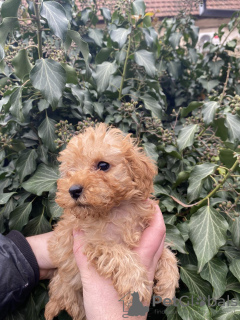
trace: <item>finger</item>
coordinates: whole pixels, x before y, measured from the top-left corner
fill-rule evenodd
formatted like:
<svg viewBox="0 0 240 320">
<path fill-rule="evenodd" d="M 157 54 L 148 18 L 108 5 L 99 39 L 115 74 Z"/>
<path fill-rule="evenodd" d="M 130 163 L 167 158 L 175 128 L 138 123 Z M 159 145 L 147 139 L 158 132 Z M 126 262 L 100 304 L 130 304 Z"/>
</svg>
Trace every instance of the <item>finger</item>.
<svg viewBox="0 0 240 320">
<path fill-rule="evenodd" d="M 161 245 L 166 233 L 166 229 L 162 214 L 160 209 L 158 206 L 154 206 L 156 207 L 156 212 L 154 215 L 149 227 L 145 229 L 143 233 L 138 247 L 135 251 L 141 256 L 139 257 L 144 257 L 144 259 L 152 260 L 159 249 Z"/>
<path fill-rule="evenodd" d="M 155 255 L 153 261 L 154 266 L 155 264 L 155 269 L 157 265 L 157 263 L 159 260 L 162 254 L 165 244 L 165 235 Z"/>
</svg>

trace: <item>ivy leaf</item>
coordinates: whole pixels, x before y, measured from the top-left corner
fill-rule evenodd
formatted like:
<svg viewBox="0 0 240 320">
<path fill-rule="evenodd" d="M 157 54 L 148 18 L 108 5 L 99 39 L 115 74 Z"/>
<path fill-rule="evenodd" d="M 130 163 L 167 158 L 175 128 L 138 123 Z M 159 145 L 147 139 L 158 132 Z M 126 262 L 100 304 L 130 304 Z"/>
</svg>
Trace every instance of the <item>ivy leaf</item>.
<svg viewBox="0 0 240 320">
<path fill-rule="evenodd" d="M 181 33 L 177 32 L 173 32 L 173 34 L 172 32 L 169 38 L 169 41 L 171 45 L 174 48 L 172 49 L 176 49 L 177 46 L 179 46 L 179 43 L 183 35 Z"/>
<path fill-rule="evenodd" d="M 33 101 L 35 100 L 31 99 L 27 99 L 29 100 L 24 100 L 22 104 L 23 105 L 22 108 L 23 117 L 27 119 L 26 121 L 25 119 L 26 123 L 29 119 L 30 112 L 32 111 L 33 107 Z M 35 133 L 35 135 L 36 139 L 34 139 L 30 138 L 30 139 L 35 140 L 37 141 L 38 139 L 38 138 Z"/>
<path fill-rule="evenodd" d="M 27 224 L 32 208 L 32 202 L 28 202 L 30 203 L 25 203 L 21 205 L 20 205 L 15 209 L 12 211 L 10 215 L 9 226 L 11 230 L 15 229 L 16 230 L 21 231 L 23 227 Z"/>
<path fill-rule="evenodd" d="M 209 163 L 205 163 L 200 165 L 196 165 L 190 174 L 189 181 L 189 186 L 187 190 L 188 198 L 190 203 L 191 202 L 198 198 L 201 192 L 203 183 L 205 178 L 207 178 L 209 175 L 214 173 L 215 169 L 218 166 L 215 164 Z"/>
<path fill-rule="evenodd" d="M 122 48 L 125 43 L 126 43 L 128 35 L 131 33 L 131 28 L 127 29 L 123 28 L 119 28 L 115 30 L 112 30 L 110 33 L 110 38 L 111 38 L 113 42 L 117 42 L 120 49 L 121 48 Z"/>
<path fill-rule="evenodd" d="M 173 306 L 168 306 L 164 311 L 167 316 L 167 320 L 182 320 L 182 318 L 178 315 L 177 308 L 178 307 L 176 307 L 172 305 Z"/>
<path fill-rule="evenodd" d="M 216 299 L 220 298 L 224 293 L 226 291 L 226 287 L 227 283 L 226 279 L 228 271 L 228 268 L 224 261 L 223 261 L 218 258 L 214 258 L 208 262 L 207 263 L 204 267 L 200 274 L 203 279 L 206 280 L 211 283 L 211 284 L 213 288 L 213 298 Z"/>
<path fill-rule="evenodd" d="M 40 164 L 37 170 L 33 176 L 28 180 L 22 184 L 22 187 L 27 191 L 31 193 L 35 194 L 39 196 L 42 195 L 43 192 L 47 191 L 51 191 L 55 188 L 57 179 L 59 178 L 59 174 L 58 169 L 57 167 L 51 167 L 44 164 Z"/>
<path fill-rule="evenodd" d="M 181 234 L 181 235 L 185 242 L 189 239 L 189 223 L 190 222 L 186 221 L 182 223 L 178 223 L 176 226 L 179 230 Z M 174 217 L 176 217 L 175 214 Z"/>
<path fill-rule="evenodd" d="M 217 80 L 212 80 L 208 81 L 205 79 L 199 79 L 199 81 L 202 85 L 204 89 L 206 89 L 208 93 L 210 93 L 212 89 L 218 85 L 219 83 L 219 81 Z"/>
<path fill-rule="evenodd" d="M 167 224 L 174 225 L 177 220 L 177 219 L 176 215 L 172 214 L 163 214 L 163 216 L 165 224 Z"/>
<path fill-rule="evenodd" d="M 106 47 L 103 48 L 98 52 L 96 56 L 95 61 L 98 64 L 100 64 L 107 60 L 108 60 L 109 57 L 112 52 L 114 51 L 113 48 L 104 48 Z"/>
<path fill-rule="evenodd" d="M 38 151 L 39 160 L 44 163 L 48 165 L 48 153 L 47 155 L 48 149 L 47 150 L 46 146 L 43 145 L 39 145 L 38 148 L 37 153 Z"/>
<path fill-rule="evenodd" d="M 2 3 L 1 10 L 1 16 L 2 18 L 11 17 L 17 17 L 18 9 L 21 3 L 21 0 L 6 0 Z"/>
<path fill-rule="evenodd" d="M 33 298 L 33 297 L 32 293 L 27 301 L 26 306 L 26 313 L 25 315 L 26 319 L 36 319 L 38 318 L 36 308 L 35 302 Z"/>
<path fill-rule="evenodd" d="M 161 201 L 162 202 L 160 203 L 164 205 L 168 212 L 172 212 L 176 206 L 176 204 L 171 198 L 167 197 L 167 198 Z"/>
<path fill-rule="evenodd" d="M 179 148 L 180 152 L 181 151 L 187 147 L 189 147 L 193 145 L 194 140 L 194 136 L 196 132 L 197 132 L 199 128 L 197 124 L 192 124 L 194 125 L 189 125 L 180 130 L 180 132 L 177 140 L 177 144 Z"/>
<path fill-rule="evenodd" d="M 48 109 L 49 105 L 50 106 L 49 102 L 44 99 L 40 99 L 37 105 L 38 105 L 38 108 L 40 112 L 41 112 L 46 109 Z"/>
<path fill-rule="evenodd" d="M 155 60 L 154 55 L 153 53 L 143 49 L 135 52 L 134 55 L 135 62 L 139 65 L 144 67 L 146 71 L 146 72 L 149 76 L 154 77 L 156 73 Z"/>
<path fill-rule="evenodd" d="M 24 178 L 34 172 L 36 168 L 36 160 L 38 157 L 36 150 L 32 149 L 28 150 L 24 150 L 20 155 L 16 163 L 16 170 L 18 173 L 20 178 L 20 182 L 22 182 Z"/>
<path fill-rule="evenodd" d="M 107 8 L 104 7 L 100 9 L 101 11 L 101 13 L 103 16 L 107 21 L 111 21 L 111 11 Z"/>
<path fill-rule="evenodd" d="M 94 110 L 98 115 L 101 119 L 103 117 L 104 107 L 102 103 L 98 102 L 94 102 L 93 104 L 94 108 Z"/>
<path fill-rule="evenodd" d="M 144 35 L 145 39 L 145 41 L 148 47 L 152 47 L 153 43 L 156 41 L 157 37 L 155 37 L 155 33 L 150 31 L 153 31 L 148 29 L 142 28 L 142 31 Z M 145 16 L 146 18 L 146 15 Z M 150 24 L 151 26 L 151 23 Z"/>
<path fill-rule="evenodd" d="M 10 110 L 11 114 L 17 118 L 21 123 L 22 121 L 23 123 L 24 119 L 22 111 L 22 87 L 18 87 L 11 95 L 10 99 L 9 101 L 11 105 Z"/>
<path fill-rule="evenodd" d="M 62 96 L 62 93 L 66 83 L 66 72 L 59 62 L 49 59 L 40 59 L 36 61 L 36 64 L 30 73 L 30 79 L 33 86 L 41 92 L 43 96 L 52 106 L 54 108 L 56 107 L 59 100 Z"/>
<path fill-rule="evenodd" d="M 200 107 L 200 105 L 201 107 L 203 103 L 202 102 L 195 101 L 191 102 L 187 107 L 182 108 L 181 113 L 181 117 L 185 117 L 192 111 Z"/>
<path fill-rule="evenodd" d="M 145 13 L 146 6 L 144 2 L 145 1 L 141 1 L 137 0 L 133 2 L 132 3 L 132 15 L 135 15 L 144 17 Z"/>
<path fill-rule="evenodd" d="M 147 142 L 143 144 L 144 149 L 148 157 L 149 157 L 155 161 L 159 160 L 158 159 L 158 154 L 156 150 L 156 145 L 152 143 L 148 142 Z"/>
<path fill-rule="evenodd" d="M 96 66 L 96 72 L 94 76 L 95 79 L 97 84 L 97 90 L 101 93 L 105 91 L 109 85 L 110 80 L 110 76 L 115 73 L 117 69 L 117 65 L 115 63 L 105 62 Z"/>
<path fill-rule="evenodd" d="M 226 220 L 213 208 L 209 206 L 205 206 L 201 208 L 191 217 L 189 225 L 190 232 L 189 233 L 190 240 L 192 241 L 194 249 L 198 259 L 198 271 L 201 272 L 205 264 L 213 258 L 217 253 L 220 247 L 226 243 L 227 235 L 228 224 Z"/>
<path fill-rule="evenodd" d="M 195 296 L 188 294 L 183 294 L 185 295 L 181 297 L 181 303 L 178 303 L 177 308 L 177 310 L 182 319 L 195 320 L 212 320 L 211 314 L 209 309 L 204 300 L 199 301 L 199 297 L 201 300 L 203 297 Z"/>
<path fill-rule="evenodd" d="M 173 79 L 178 79 L 180 75 L 182 72 L 182 67 L 181 62 L 177 60 L 172 60 L 174 61 L 170 61 L 167 63 L 167 67 L 169 74 L 170 72 L 171 77 L 175 78 Z"/>
<path fill-rule="evenodd" d="M 226 119 L 220 118 L 219 118 L 213 122 L 213 124 L 215 131 L 216 136 L 220 137 L 223 141 L 226 141 L 228 138 L 228 130 L 226 126 Z"/>
<path fill-rule="evenodd" d="M 226 115 L 225 124 L 228 129 L 229 140 L 232 142 L 235 142 L 237 139 L 239 142 L 240 138 L 240 119 L 238 115 L 232 115 L 231 113 L 227 113 Z"/>
<path fill-rule="evenodd" d="M 88 60 L 89 54 L 89 49 L 88 45 L 81 37 L 79 33 L 73 30 L 68 30 L 67 33 L 67 37 L 65 45 L 67 51 L 71 44 L 71 41 L 74 41 L 76 44 L 78 48 L 82 54 L 84 59 L 87 64 Z"/>
<path fill-rule="evenodd" d="M 6 204 L 12 195 L 16 193 L 15 192 L 11 192 L 9 193 L 0 193 L 0 205 Z"/>
<path fill-rule="evenodd" d="M 1 197 L 4 192 L 4 189 L 11 185 L 11 180 L 7 178 L 5 179 L 1 179 L 0 182 L 0 195 Z"/>
<path fill-rule="evenodd" d="M 43 120 L 38 129 L 38 134 L 39 136 L 42 140 L 45 146 L 47 146 L 50 151 L 55 151 L 56 149 L 56 145 L 54 141 L 58 138 L 57 137 L 55 133 L 56 128 L 55 127 L 56 121 L 50 118 L 46 115 L 46 118 Z"/>
<path fill-rule="evenodd" d="M 233 259 L 230 264 L 229 268 L 232 273 L 238 280 L 240 283 L 240 259 Z"/>
<path fill-rule="evenodd" d="M 56 36 L 60 38 L 64 41 L 65 40 L 68 28 L 68 20 L 66 16 L 66 13 L 62 5 L 57 2 L 53 1 L 46 1 L 42 3 L 40 11 L 40 15 L 48 21 L 48 24 L 51 30 Z"/>
<path fill-rule="evenodd" d="M 168 146 L 164 147 L 164 151 L 169 154 L 173 157 L 177 158 L 177 159 L 181 160 L 182 158 L 181 154 L 178 152 L 177 148 L 172 145 L 166 145 Z"/>
<path fill-rule="evenodd" d="M 235 48 L 237 44 L 237 40 L 235 39 L 234 39 L 230 41 L 226 44 L 226 49 L 229 50 L 234 51 Z"/>
<path fill-rule="evenodd" d="M 236 159 L 234 157 L 234 151 L 230 149 L 225 148 L 221 148 L 219 152 L 219 156 L 220 160 L 227 168 L 231 168 L 235 162 Z"/>
<path fill-rule="evenodd" d="M 102 46 L 103 36 L 103 32 L 102 30 L 89 28 L 88 36 L 92 39 L 93 39 L 96 44 L 100 47 Z"/>
<path fill-rule="evenodd" d="M 189 57 L 192 63 L 196 64 L 199 56 L 199 53 L 196 48 L 189 48 L 188 53 L 189 51 Z"/>
<path fill-rule="evenodd" d="M 32 140 L 38 141 L 38 137 L 36 133 L 32 130 L 31 130 L 28 132 L 24 133 L 22 137 L 27 139 Z M 33 102 L 31 101 L 30 101 L 31 103 Z"/>
<path fill-rule="evenodd" d="M 229 229 L 231 233 L 232 237 L 232 240 L 235 246 L 240 249 L 240 217 L 234 217 L 234 220 L 230 219 L 229 220 Z"/>
<path fill-rule="evenodd" d="M 226 246 L 228 245 L 224 246 L 220 249 L 224 250 L 224 253 L 228 260 L 230 262 L 235 259 L 240 259 L 240 252 L 237 248 L 232 246 Z"/>
<path fill-rule="evenodd" d="M 3 48 L 0 44 L 0 62 L 4 59 L 5 55 L 5 53 Z"/>
<path fill-rule="evenodd" d="M 18 23 L 18 18 L 16 17 L 8 17 L 3 19 L 1 24 L 0 25 L 0 43 L 3 48 L 5 46 L 5 42 L 8 35 L 11 32 L 20 25 Z"/>
<path fill-rule="evenodd" d="M 85 25 L 89 19 L 89 14 L 90 14 L 92 10 L 90 8 L 86 8 L 82 10 L 80 20 L 81 18 L 81 22 L 82 20 Z"/>
<path fill-rule="evenodd" d="M 195 294 L 200 297 L 206 297 L 211 296 L 211 287 L 209 283 L 201 278 L 199 274 L 197 272 L 197 267 L 192 265 L 188 265 L 188 266 L 181 267 L 181 271 L 180 272 L 181 276 L 181 280 L 186 284 L 190 292 Z"/>
<path fill-rule="evenodd" d="M 213 77 L 218 77 L 220 73 L 220 70 L 225 64 L 223 60 L 218 60 L 216 61 L 210 61 L 208 64 L 209 68 L 212 73 Z"/>
<path fill-rule="evenodd" d="M 168 243 L 173 249 L 178 251 L 184 254 L 188 254 L 187 253 L 185 246 L 185 242 L 179 230 L 176 226 L 168 224 L 166 224 L 166 243 Z"/>
<path fill-rule="evenodd" d="M 145 108 L 151 111 L 153 117 L 161 118 L 162 114 L 162 107 L 159 103 L 159 98 L 158 100 L 154 98 L 148 94 L 144 94 L 141 98 L 143 100 Z"/>
<path fill-rule="evenodd" d="M 52 228 L 50 223 L 49 222 L 45 217 L 43 213 L 42 214 L 30 220 L 27 224 L 24 229 L 24 234 L 25 236 L 29 236 L 41 234 L 46 233 L 52 231 Z"/>
<path fill-rule="evenodd" d="M 21 49 L 16 56 L 12 59 L 12 63 L 15 69 L 15 74 L 16 74 L 18 78 L 22 79 L 27 75 L 29 74 L 32 68 L 32 66 L 30 62 L 28 57 L 27 50 L 25 49 Z"/>
<path fill-rule="evenodd" d="M 78 84 L 78 79 L 77 74 L 75 69 L 69 65 L 65 63 L 61 63 L 61 65 L 64 69 L 66 72 L 66 83 L 69 83 Z"/>
<path fill-rule="evenodd" d="M 188 180 L 188 179 L 190 175 L 190 173 L 186 171 L 182 171 L 178 173 L 177 178 L 173 186 L 174 186 L 174 188 L 181 184 L 183 182 L 187 180 Z M 179 157 L 175 156 L 176 158 L 180 159 Z"/>
<path fill-rule="evenodd" d="M 169 194 L 170 192 L 166 189 L 163 187 L 159 185 L 154 185 L 154 195 L 156 196 L 160 194 L 162 194 L 168 196 L 169 196 Z"/>
<path fill-rule="evenodd" d="M 203 113 L 203 119 L 204 121 L 207 125 L 213 122 L 215 114 L 218 108 L 220 107 L 219 102 L 213 101 L 208 101 L 203 104 L 202 115 Z"/>
<path fill-rule="evenodd" d="M 228 302 L 225 306 L 221 306 L 217 313 L 214 315 L 212 319 L 215 320 L 232 320 L 238 319 L 240 314 L 240 306 L 236 306 L 236 304 L 232 305 Z M 234 319 L 234 315 L 236 318 Z"/>
<path fill-rule="evenodd" d="M 49 199 L 48 202 L 48 208 L 50 212 L 51 216 L 51 218 L 59 218 L 63 213 L 63 209 L 56 203 L 55 199 Z"/>
<path fill-rule="evenodd" d="M 227 282 L 226 291 L 233 291 L 239 293 L 240 293 L 240 284 L 238 280 L 231 274 L 231 273 L 230 271 L 227 278 Z"/>
</svg>

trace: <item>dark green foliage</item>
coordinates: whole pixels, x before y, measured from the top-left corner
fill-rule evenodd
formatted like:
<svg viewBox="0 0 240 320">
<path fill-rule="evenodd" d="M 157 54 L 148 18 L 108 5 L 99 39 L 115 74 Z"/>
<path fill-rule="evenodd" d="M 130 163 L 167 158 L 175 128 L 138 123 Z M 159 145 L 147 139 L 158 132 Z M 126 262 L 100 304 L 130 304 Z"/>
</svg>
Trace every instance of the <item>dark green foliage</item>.
<svg viewBox="0 0 240 320">
<path fill-rule="evenodd" d="M 49 231 L 62 212 L 54 201 L 58 171 L 57 155 L 73 135 L 98 122 L 105 122 L 118 127 L 142 140 L 142 144 L 148 154 L 158 163 L 159 173 L 155 182 L 155 196 L 159 199 L 167 227 L 167 238 L 176 252 L 180 262 L 181 282 L 177 297 L 185 296 L 185 301 L 189 295 L 218 299 L 240 299 L 240 239 L 239 235 L 240 211 L 239 163 L 240 159 L 240 59 L 236 49 L 237 41 L 225 38 L 223 28 L 227 27 L 230 33 L 240 29 L 238 14 L 234 15 L 228 25 L 222 25 L 217 32 L 222 44 L 204 43 L 203 53 L 197 50 L 198 29 L 188 15 L 181 14 L 175 19 L 164 19 L 159 30 L 155 30 L 150 13 L 145 14 L 145 5 L 143 1 L 122 1 L 120 7 L 116 1 L 116 11 L 112 12 L 107 8 L 100 9 L 105 25 L 97 28 L 98 18 L 95 6 L 78 11 L 71 1 L 44 1 L 41 6 L 29 0 L 28 8 L 21 6 L 20 1 L 6 0 L 1 6 L 0 43 L 0 92 L 1 96 L 0 107 L 0 232 L 6 233 L 13 229 L 19 230 L 25 235 L 37 234 Z M 179 305 L 166 308 L 164 316 L 168 319 L 229 319 L 240 314 L 238 306 L 200 306 L 196 304 L 192 308 Z M 25 306 L 8 319 L 43 319 L 44 307 L 47 300 L 46 282 L 35 289 Z M 58 319 L 68 319 L 63 312 Z"/>
</svg>

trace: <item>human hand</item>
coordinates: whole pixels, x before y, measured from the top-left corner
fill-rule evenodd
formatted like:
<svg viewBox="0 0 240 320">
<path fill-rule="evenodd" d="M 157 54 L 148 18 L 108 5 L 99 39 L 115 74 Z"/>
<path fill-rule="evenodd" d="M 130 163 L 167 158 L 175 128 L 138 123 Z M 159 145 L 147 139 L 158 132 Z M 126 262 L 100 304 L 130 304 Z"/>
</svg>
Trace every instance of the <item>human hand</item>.
<svg viewBox="0 0 240 320">
<path fill-rule="evenodd" d="M 40 280 L 46 279 L 50 279 L 53 275 L 55 266 L 53 264 L 49 255 L 48 246 L 48 242 L 51 237 L 53 234 L 53 232 L 48 232 L 48 233 L 27 237 L 26 239 L 31 247 L 33 251 L 39 266 L 40 278 Z"/>
<path fill-rule="evenodd" d="M 84 235 L 82 231 L 74 231 L 74 242 L 73 249 L 76 261 L 80 271 L 83 287 L 83 298 L 86 315 L 88 320 L 109 320 L 114 319 L 118 320 L 122 319 L 123 311 L 123 306 L 116 291 L 113 286 L 110 279 L 106 279 L 98 274 L 94 267 L 89 264 L 86 257 L 83 253 L 83 237 Z M 162 214 L 158 206 L 156 206 L 156 213 L 150 225 L 143 233 L 138 247 L 133 250 L 139 255 L 141 261 L 145 266 L 148 272 L 148 281 L 153 281 L 154 276 L 158 261 L 163 250 L 166 231 L 166 228 L 164 223 Z M 131 317 L 132 320 L 141 320 L 146 319 L 146 316 L 141 317 Z"/>
</svg>

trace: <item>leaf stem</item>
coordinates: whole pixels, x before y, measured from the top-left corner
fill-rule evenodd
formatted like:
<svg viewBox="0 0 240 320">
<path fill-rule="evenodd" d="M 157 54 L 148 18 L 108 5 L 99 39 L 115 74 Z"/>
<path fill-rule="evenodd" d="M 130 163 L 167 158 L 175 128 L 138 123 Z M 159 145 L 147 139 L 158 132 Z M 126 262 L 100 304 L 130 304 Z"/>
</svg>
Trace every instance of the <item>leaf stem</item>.
<svg viewBox="0 0 240 320">
<path fill-rule="evenodd" d="M 37 48 L 39 47 L 36 45 L 30 45 L 24 48 L 26 50 L 32 47 Z"/>
<path fill-rule="evenodd" d="M 37 0 L 36 0 L 33 2 L 34 6 L 35 14 L 36 18 L 37 28 L 37 33 L 38 49 L 38 54 L 40 60 L 43 56 L 42 45 L 42 32 L 40 20 L 39 7 Z"/>
<path fill-rule="evenodd" d="M 117 99 L 121 100 L 122 98 L 122 92 L 125 78 L 127 66 L 127 64 L 130 52 L 131 42 L 131 33 L 129 36 L 128 47 L 125 61 L 124 66 L 122 77 L 119 93 L 119 98 Z"/>
<path fill-rule="evenodd" d="M 228 82 L 230 74 L 231 66 L 229 62 L 228 66 L 226 80 L 224 86 L 223 91 L 220 97 L 219 101 L 219 105 L 221 106 L 223 99 L 224 98 L 227 87 Z"/>
<path fill-rule="evenodd" d="M 197 137 L 200 137 L 204 134 L 207 129 L 207 127 L 205 127 L 198 135 Z"/>
<path fill-rule="evenodd" d="M 22 86 L 23 87 L 31 80 L 29 79 L 23 83 Z"/>
<path fill-rule="evenodd" d="M 225 176 L 221 183 L 218 184 L 206 197 L 199 202 L 198 201 L 198 206 L 199 206 L 204 202 L 214 195 L 223 185 L 226 181 L 230 175 L 235 170 L 239 163 L 239 159 L 237 159 L 231 168 Z"/>
</svg>

